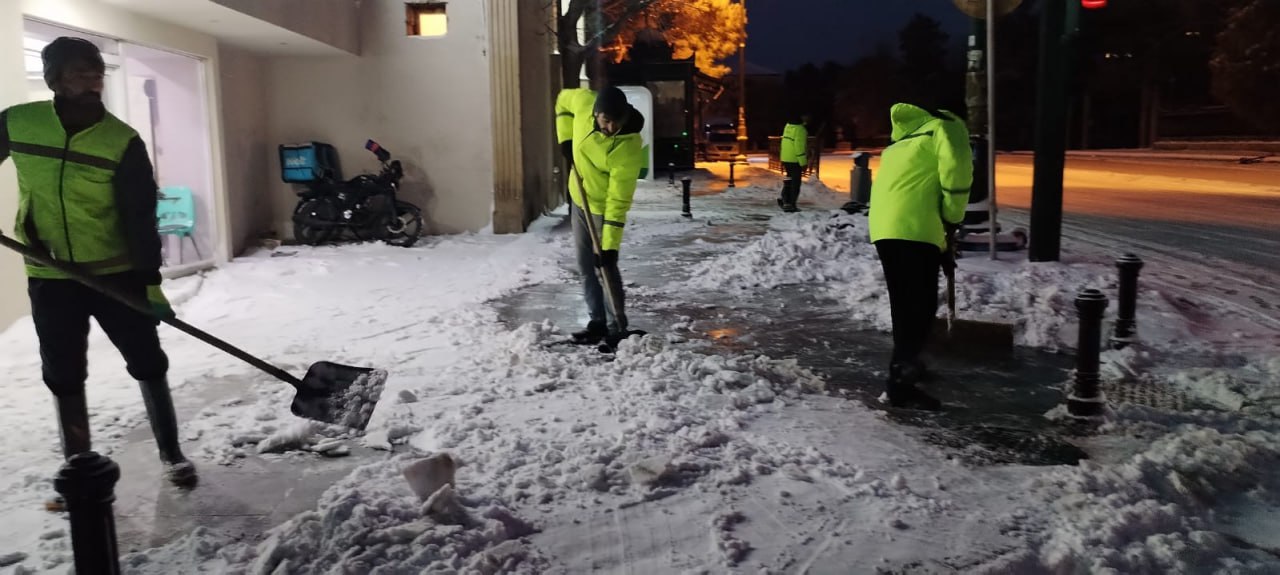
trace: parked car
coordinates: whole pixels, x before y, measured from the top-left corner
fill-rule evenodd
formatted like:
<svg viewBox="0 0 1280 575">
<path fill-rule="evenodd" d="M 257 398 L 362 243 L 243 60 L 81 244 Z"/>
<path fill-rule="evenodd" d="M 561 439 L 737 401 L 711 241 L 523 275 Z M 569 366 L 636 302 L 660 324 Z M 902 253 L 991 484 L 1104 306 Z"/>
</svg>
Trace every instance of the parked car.
<svg viewBox="0 0 1280 575">
<path fill-rule="evenodd" d="M 731 161 L 739 154 L 736 123 L 730 122 L 710 123 L 704 125 L 704 157 L 706 161 Z"/>
</svg>

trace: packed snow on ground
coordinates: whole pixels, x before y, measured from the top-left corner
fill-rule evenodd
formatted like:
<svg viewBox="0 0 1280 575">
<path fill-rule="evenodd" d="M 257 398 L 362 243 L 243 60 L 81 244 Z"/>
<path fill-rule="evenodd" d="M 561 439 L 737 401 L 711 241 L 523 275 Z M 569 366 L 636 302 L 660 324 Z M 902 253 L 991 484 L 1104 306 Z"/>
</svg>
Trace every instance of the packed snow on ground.
<svg viewBox="0 0 1280 575">
<path fill-rule="evenodd" d="M 433 240 L 411 250 L 369 245 L 261 252 L 210 273 L 184 295 L 179 314 L 298 373 L 316 359 L 382 367 L 391 373 L 366 434 L 299 420 L 287 411 L 291 391 L 166 329 L 179 394 L 226 385 L 250 390 L 251 401 L 214 402 L 183 427 L 189 450 L 202 465 L 230 465 L 266 450 L 313 458 L 355 442 L 396 453 L 358 468 L 326 491 L 317 505 L 247 544 L 207 528 L 122 560 L 128 573 L 504 573 L 619 571 L 655 573 L 812 572 L 1195 572 L 1266 573 L 1280 571 L 1280 559 L 1235 538 L 1219 513 L 1228 495 L 1240 509 L 1278 504 L 1279 428 L 1266 414 L 1218 411 L 1181 414 L 1121 406 L 1108 424 L 1115 445 L 1090 446 L 1103 456 L 1078 467 L 971 466 L 865 405 L 824 395 L 824 380 L 793 360 L 712 351 L 695 333 L 656 334 L 624 343 L 612 362 L 592 350 L 546 346 L 571 327 L 542 322 L 507 328 L 487 301 L 524 285 L 574 280 L 561 270 L 571 255 L 566 234 L 553 231 L 551 217 L 523 237 L 467 236 Z M 47 405 L 28 324 L 5 332 L 0 358 L 11 377 L 0 396 L 0 414 L 27 432 L 4 437 L 2 470 L 11 483 L 0 499 L 7 517 L 0 556 L 28 568 L 66 572 L 69 557 L 63 520 L 36 511 L 57 453 Z M 788 282 L 787 261 L 802 280 L 852 290 L 860 280 L 847 267 L 867 268 L 865 230 L 856 218 L 807 213 L 776 217 L 769 232 L 725 249 L 753 262 L 765 288 Z M 96 441 L 110 449 L 113 436 L 142 422 L 136 392 L 108 344 L 94 337 L 93 360 Z M 695 229 L 677 215 L 679 196 L 662 184 L 645 184 L 627 232 L 631 241 L 661 241 Z M 772 213 L 769 184 L 728 195 L 699 197 L 700 213 L 741 223 L 750 212 Z M 694 276 L 720 273 L 721 289 L 756 289 L 749 271 L 715 258 Z M 423 459 L 446 460 L 457 469 L 421 478 Z M 1040 280 L 1066 282 L 1079 276 L 1064 272 Z M 1141 359 L 1131 350 L 1121 357 L 1134 367 Z"/>
</svg>

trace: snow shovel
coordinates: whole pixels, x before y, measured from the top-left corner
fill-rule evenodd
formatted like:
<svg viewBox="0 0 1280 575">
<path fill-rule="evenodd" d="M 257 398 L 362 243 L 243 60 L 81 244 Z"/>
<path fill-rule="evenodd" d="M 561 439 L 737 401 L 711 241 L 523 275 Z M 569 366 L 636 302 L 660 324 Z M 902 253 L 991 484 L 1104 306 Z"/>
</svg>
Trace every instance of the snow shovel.
<svg viewBox="0 0 1280 575">
<path fill-rule="evenodd" d="M 582 198 L 582 212 L 592 243 L 592 247 L 595 258 L 595 268 L 604 288 L 606 300 L 618 324 L 620 329 L 624 330 L 624 339 L 633 336 L 642 336 L 647 334 L 643 330 L 629 330 L 626 317 L 615 301 L 613 295 L 613 279 L 605 270 L 601 262 L 602 252 L 600 231 L 595 227 L 594 217 L 586 197 L 585 185 L 582 177 L 575 167 L 571 168 L 577 180 Z M 607 343 L 601 346 L 601 351 L 613 347 Z"/>
<path fill-rule="evenodd" d="M 991 354 L 1004 355 L 1012 352 L 1014 345 L 1013 325 L 1003 323 L 960 319 L 956 317 L 955 279 L 956 265 L 956 244 L 953 233 L 948 232 L 946 259 L 942 267 L 947 284 L 946 298 L 948 311 L 946 319 L 935 322 L 934 333 L 934 344 L 939 350 L 956 355 Z"/>
<path fill-rule="evenodd" d="M 355 367 L 320 361 L 312 365 L 301 381 L 287 372 L 227 343 L 172 316 L 162 316 L 156 313 L 147 302 L 128 297 L 72 264 L 55 260 L 46 254 L 12 239 L 0 232 L 0 244 L 36 262 L 63 272 L 78 282 L 139 312 L 151 316 L 220 350 L 235 357 L 272 376 L 295 387 L 297 392 L 291 406 L 292 413 L 300 417 L 361 430 L 365 429 L 383 389 L 388 374 L 383 370 Z"/>
</svg>

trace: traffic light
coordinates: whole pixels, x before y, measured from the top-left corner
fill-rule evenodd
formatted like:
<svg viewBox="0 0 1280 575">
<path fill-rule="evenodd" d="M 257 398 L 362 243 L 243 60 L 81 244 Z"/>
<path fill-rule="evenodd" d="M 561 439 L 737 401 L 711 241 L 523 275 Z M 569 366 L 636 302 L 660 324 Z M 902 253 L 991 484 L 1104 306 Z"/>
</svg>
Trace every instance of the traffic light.
<svg viewBox="0 0 1280 575">
<path fill-rule="evenodd" d="M 1107 0 L 1081 0 L 1081 4 L 1083 8 L 1088 9 L 1099 9 L 1107 7 Z"/>
</svg>

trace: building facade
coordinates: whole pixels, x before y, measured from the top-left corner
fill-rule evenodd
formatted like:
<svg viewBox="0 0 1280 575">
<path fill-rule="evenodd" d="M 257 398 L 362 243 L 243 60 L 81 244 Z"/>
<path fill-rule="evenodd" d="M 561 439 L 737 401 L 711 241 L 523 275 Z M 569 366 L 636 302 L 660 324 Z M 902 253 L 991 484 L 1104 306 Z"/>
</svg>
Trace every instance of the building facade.
<svg viewBox="0 0 1280 575">
<path fill-rule="evenodd" d="M 458 0 L 423 2 L 378 0 L 8 0 L 0 3 L 0 107 L 51 97 L 41 75 L 40 49 L 60 34 L 84 37 L 101 46 L 108 68 L 104 100 L 110 110 L 140 131 L 152 155 L 163 194 L 193 195 L 196 218 L 191 240 L 165 236 L 165 274 L 172 277 L 218 266 L 270 235 L 288 239 L 296 193 L 280 179 L 278 144 L 316 140 L 336 146 L 346 175 L 376 170 L 377 161 L 363 146 L 374 138 L 405 165 L 404 196 L 424 209 L 428 233 L 479 231 L 516 234 L 561 199 L 555 165 L 553 99 L 560 82 L 554 54 L 554 7 L 541 0 Z M 19 257 L 0 253 L 0 330 L 27 313 L 25 281 Z M 0 170 L 0 228 L 11 234 L 16 208 L 16 179 L 9 161 Z"/>
</svg>

